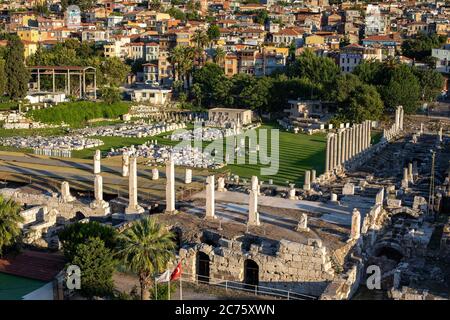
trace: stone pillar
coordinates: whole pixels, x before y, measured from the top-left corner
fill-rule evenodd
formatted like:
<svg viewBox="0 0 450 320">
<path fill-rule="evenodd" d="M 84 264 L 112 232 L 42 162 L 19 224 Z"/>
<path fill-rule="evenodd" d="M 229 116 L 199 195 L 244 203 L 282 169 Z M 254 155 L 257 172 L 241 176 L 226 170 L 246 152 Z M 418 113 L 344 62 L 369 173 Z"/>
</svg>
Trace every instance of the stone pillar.
<svg viewBox="0 0 450 320">
<path fill-rule="evenodd" d="M 220 192 L 224 192 L 228 190 L 225 187 L 225 178 L 223 177 L 219 177 L 218 180 L 218 187 L 217 191 Z"/>
<path fill-rule="evenodd" d="M 372 121 L 370 120 L 365 121 L 367 122 L 367 146 L 365 147 L 369 148 L 371 144 L 371 131 Z"/>
<path fill-rule="evenodd" d="M 325 172 L 327 173 L 331 171 L 331 149 L 332 137 L 332 133 L 328 133 L 327 135 L 326 150 L 326 155 Z"/>
<path fill-rule="evenodd" d="M 256 176 L 252 176 L 251 181 L 251 189 L 252 191 L 256 191 L 259 195 L 258 191 L 259 187 L 258 189 L 258 177 Z"/>
<path fill-rule="evenodd" d="M 333 163 L 332 170 L 335 170 L 338 164 L 338 135 L 336 134 L 334 134 L 333 139 Z"/>
<path fill-rule="evenodd" d="M 440 126 L 438 134 L 439 142 L 442 143 L 443 139 L 443 128 L 441 127 Z"/>
<path fill-rule="evenodd" d="M 311 171 L 311 183 L 316 183 L 316 178 L 317 180 L 316 175 L 316 170 L 314 169 L 312 170 Z"/>
<path fill-rule="evenodd" d="M 295 184 L 290 184 L 290 188 L 288 192 L 288 198 L 291 200 L 295 200 L 296 198 L 296 193 Z"/>
<path fill-rule="evenodd" d="M 94 188 L 95 200 L 91 203 L 91 207 L 94 208 L 102 208 L 104 209 L 109 207 L 109 204 L 105 201 L 103 199 L 103 179 L 101 175 L 99 174 L 98 173 L 95 177 L 94 184 Z"/>
<path fill-rule="evenodd" d="M 259 226 L 260 224 L 259 214 L 257 210 L 258 210 L 258 196 L 256 191 L 251 190 L 250 192 L 249 199 L 249 213 L 248 220 L 247 224 L 253 226 Z"/>
<path fill-rule="evenodd" d="M 214 175 L 213 175 L 206 177 L 206 213 L 205 218 L 210 219 L 214 219 L 215 217 L 215 179 Z"/>
<path fill-rule="evenodd" d="M 190 184 L 192 181 L 192 169 L 188 168 L 186 168 L 185 171 L 185 184 Z"/>
<path fill-rule="evenodd" d="M 337 146 L 337 166 L 340 167 L 342 163 L 342 132 L 340 129 L 337 134 L 337 141 L 338 139 Z"/>
<path fill-rule="evenodd" d="M 340 161 L 342 165 L 345 163 L 346 153 L 347 144 L 346 137 L 346 129 L 344 129 L 343 131 L 342 129 L 341 140 L 342 138 L 341 151 L 341 157 Z"/>
<path fill-rule="evenodd" d="M 311 173 L 308 169 L 307 171 L 305 171 L 304 183 L 303 188 L 305 191 L 309 191 L 311 188 Z"/>
<path fill-rule="evenodd" d="M 129 156 L 128 152 L 123 152 L 122 157 L 122 175 L 123 177 L 127 177 L 129 174 Z"/>
<path fill-rule="evenodd" d="M 137 180 L 137 158 L 133 155 L 130 159 L 129 185 L 129 204 L 125 211 L 126 214 L 139 214 L 144 212 L 145 211 L 138 203 Z"/>
<path fill-rule="evenodd" d="M 424 126 L 422 122 L 420 125 L 420 134 L 423 134 L 424 132 Z"/>
<path fill-rule="evenodd" d="M 378 205 L 383 205 L 384 201 L 384 188 L 382 188 L 377 192 L 376 197 L 375 204 Z"/>
<path fill-rule="evenodd" d="M 99 174 L 101 171 L 101 152 L 100 150 L 96 150 L 95 152 L 94 159 L 94 174 Z"/>
<path fill-rule="evenodd" d="M 400 129 L 400 106 L 397 106 L 395 110 L 395 130 L 397 133 Z"/>
<path fill-rule="evenodd" d="M 400 114 L 399 129 L 402 131 L 404 127 L 404 110 L 402 106 L 400 106 L 401 110 L 400 108 Z"/>
<path fill-rule="evenodd" d="M 413 171 L 413 165 L 412 163 L 408 163 L 408 180 L 412 182 L 414 182 Z"/>
<path fill-rule="evenodd" d="M 159 178 L 159 172 L 158 168 L 153 168 L 152 171 L 152 180 L 158 180 Z"/>
<path fill-rule="evenodd" d="M 351 240 L 354 240 L 359 239 L 360 235 L 361 225 L 361 217 L 360 213 L 358 209 L 354 208 L 353 211 L 352 215 L 351 232 Z"/>
<path fill-rule="evenodd" d="M 301 216 L 296 229 L 298 231 L 300 231 L 307 232 L 311 230 L 308 228 L 307 223 L 308 217 L 306 213 L 303 213 Z"/>
<path fill-rule="evenodd" d="M 166 161 L 166 213 L 176 213 L 175 206 L 175 172 L 174 163 L 172 158 L 168 158 L 170 159 Z"/>
<path fill-rule="evenodd" d="M 65 181 L 63 181 L 61 185 L 61 196 L 62 202 L 66 203 L 74 201 L 76 199 L 70 193 L 70 187 L 69 182 Z"/>
<path fill-rule="evenodd" d="M 404 168 L 403 171 L 403 178 L 401 182 L 402 189 L 403 188 L 408 188 L 408 183 L 409 181 L 408 176 L 409 178 L 408 172 L 408 168 Z"/>
</svg>

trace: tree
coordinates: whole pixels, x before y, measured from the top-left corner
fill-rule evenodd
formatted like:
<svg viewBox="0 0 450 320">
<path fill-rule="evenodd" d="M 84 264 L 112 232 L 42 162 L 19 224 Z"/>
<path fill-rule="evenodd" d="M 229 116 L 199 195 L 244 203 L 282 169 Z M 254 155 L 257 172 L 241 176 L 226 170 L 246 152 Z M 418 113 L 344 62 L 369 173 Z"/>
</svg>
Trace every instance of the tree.
<svg viewBox="0 0 450 320">
<path fill-rule="evenodd" d="M 398 105 L 402 105 L 404 107 L 404 111 L 409 114 L 414 113 L 417 109 L 419 102 L 421 92 L 419 82 L 413 73 L 410 67 L 406 65 L 398 65 L 391 69 L 387 67 L 384 68 L 385 80 L 382 87 L 379 90 L 386 108 L 393 111 Z"/>
<path fill-rule="evenodd" d="M 94 222 L 83 223 L 77 222 L 78 223 L 71 224 L 65 227 L 58 235 L 61 242 L 66 258 L 70 261 L 72 261 L 76 253 L 77 247 L 79 244 L 84 243 L 91 238 L 100 238 L 104 243 L 106 248 L 113 250 L 115 248 L 117 239 L 117 231 L 110 226 Z"/>
<path fill-rule="evenodd" d="M 3 96 L 5 92 L 6 86 L 7 81 L 5 73 L 5 60 L 4 60 L 0 58 L 0 97 L 2 97 Z"/>
<path fill-rule="evenodd" d="M 363 83 L 355 74 L 345 74 L 339 76 L 336 80 L 336 85 L 334 91 L 333 89 L 332 97 L 338 104 L 338 110 L 336 118 L 342 121 L 361 122 L 368 119 L 373 120 L 377 120 L 382 116 L 384 107 L 383 102 L 375 86 L 370 85 Z"/>
<path fill-rule="evenodd" d="M 6 88 L 6 92 L 10 98 L 16 100 L 25 97 L 27 91 L 30 74 L 25 66 L 24 61 L 24 49 L 23 45 L 21 41 L 18 37 L 12 37 L 8 42 L 8 50 L 6 54 L 5 69 L 5 74 L 7 79 Z"/>
<path fill-rule="evenodd" d="M 183 21 L 186 20 L 186 14 L 178 8 L 172 7 L 166 11 L 172 17 L 175 19 Z"/>
<path fill-rule="evenodd" d="M 130 66 L 129 66 L 124 63 L 117 57 L 113 57 L 111 58 L 107 58 L 101 66 L 101 71 L 105 78 L 105 84 L 112 86 L 118 87 L 123 84 L 131 70 Z"/>
<path fill-rule="evenodd" d="M 221 47 L 217 47 L 214 52 L 214 56 L 213 57 L 214 63 L 219 64 L 217 65 L 222 65 L 223 62 L 226 56 L 226 51 Z"/>
<path fill-rule="evenodd" d="M 315 53 L 307 48 L 294 62 L 293 64 L 288 67 L 287 74 L 291 77 L 307 78 L 314 82 L 325 84 L 332 84 L 340 72 L 340 69 L 332 59 L 327 57 L 320 57 L 314 54 Z"/>
<path fill-rule="evenodd" d="M 107 104 L 111 105 L 120 101 L 121 101 L 121 94 L 120 90 L 116 87 L 103 87 L 101 91 L 103 102 L 104 100 Z"/>
<path fill-rule="evenodd" d="M 195 57 L 195 49 L 191 47 L 185 46 L 176 46 L 170 53 L 169 59 L 171 63 L 173 68 L 174 80 L 177 81 L 181 79 L 184 85 L 184 87 L 188 87 L 189 77 L 191 73 L 193 66 L 193 61 Z"/>
<path fill-rule="evenodd" d="M 154 276 L 167 268 L 167 264 L 174 256 L 175 243 L 174 240 L 174 234 L 161 224 L 157 223 L 155 218 L 147 217 L 136 222 L 128 229 L 123 232 L 120 236 L 117 251 L 118 255 L 128 269 L 138 275 L 141 289 L 141 300 L 149 300 L 150 296 L 149 290 Z"/>
<path fill-rule="evenodd" d="M 81 293 L 84 295 L 89 297 L 110 295 L 112 293 L 114 286 L 112 277 L 115 269 L 115 262 L 112 251 L 106 247 L 104 242 L 100 238 L 96 237 L 94 238 L 89 238 L 85 243 L 81 243 L 76 246 L 74 256 L 70 263 L 79 266 L 82 272 L 81 283 Z"/>
<path fill-rule="evenodd" d="M 0 195 L 0 255 L 2 257 L 3 251 L 6 247 L 11 245 L 15 243 L 15 242 L 21 234 L 21 230 L 19 226 L 19 223 L 23 222 L 23 218 L 19 215 L 21 207 L 11 199 L 6 200 Z"/>
<path fill-rule="evenodd" d="M 199 85 L 202 93 L 202 103 L 206 106 L 217 105 L 219 104 L 224 105 L 231 104 L 230 96 L 230 92 L 232 85 L 229 79 L 227 79 L 222 68 L 214 63 L 206 63 L 203 67 L 194 71 L 193 76 L 193 83 Z"/>
<path fill-rule="evenodd" d="M 410 39 L 405 40 L 402 44 L 402 51 L 404 55 L 408 57 L 420 61 L 424 61 L 425 57 L 431 56 L 431 52 L 433 48 L 438 48 L 446 43 L 447 37 L 443 35 L 419 33 Z"/>
<path fill-rule="evenodd" d="M 150 0 L 149 5 L 149 9 L 150 9 L 154 11 L 159 11 L 161 8 L 161 1 L 159 0 Z"/>
<path fill-rule="evenodd" d="M 414 68 L 413 70 L 416 77 L 418 78 L 421 90 L 421 99 L 424 101 L 432 102 L 439 96 L 443 88 L 445 80 L 441 74 L 435 70 L 425 69 L 425 70 Z"/>
<path fill-rule="evenodd" d="M 218 25 L 210 25 L 207 31 L 207 34 L 210 42 L 215 41 L 219 39 L 220 37 L 220 29 Z"/>
<path fill-rule="evenodd" d="M 256 16 L 254 18 L 254 22 L 259 24 L 263 24 L 269 20 L 268 10 L 259 10 L 256 12 Z"/>
</svg>

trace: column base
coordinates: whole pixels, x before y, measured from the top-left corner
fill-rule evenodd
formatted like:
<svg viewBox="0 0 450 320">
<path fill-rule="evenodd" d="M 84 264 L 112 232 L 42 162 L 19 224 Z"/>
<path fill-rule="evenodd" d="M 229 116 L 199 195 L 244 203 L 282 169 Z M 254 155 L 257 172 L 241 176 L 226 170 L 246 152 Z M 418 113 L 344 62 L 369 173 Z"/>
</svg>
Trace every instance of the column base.
<svg viewBox="0 0 450 320">
<path fill-rule="evenodd" d="M 169 214 L 174 215 L 178 213 L 178 210 L 165 210 L 164 212 L 165 214 Z"/>
<path fill-rule="evenodd" d="M 125 214 L 141 214 L 145 212 L 145 209 L 138 205 L 134 207 L 127 207 L 125 210 Z"/>
</svg>

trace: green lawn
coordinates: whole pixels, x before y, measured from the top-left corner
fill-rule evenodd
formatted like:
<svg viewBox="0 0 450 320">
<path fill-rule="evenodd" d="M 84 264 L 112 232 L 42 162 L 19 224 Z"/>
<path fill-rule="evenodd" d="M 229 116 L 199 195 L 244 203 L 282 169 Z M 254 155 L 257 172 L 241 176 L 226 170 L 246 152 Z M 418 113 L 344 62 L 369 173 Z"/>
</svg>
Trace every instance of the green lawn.
<svg viewBox="0 0 450 320">
<path fill-rule="evenodd" d="M 0 300 L 19 300 L 25 295 L 43 286 L 46 282 L 26 278 L 0 273 Z"/>
<path fill-rule="evenodd" d="M 302 186 L 304 173 L 307 170 L 315 169 L 318 175 L 324 172 L 325 160 L 326 134 L 320 134 L 309 135 L 303 134 L 296 134 L 284 131 L 280 128 L 279 133 L 279 159 L 273 159 L 274 167 L 278 167 L 277 173 L 273 175 L 261 175 L 261 167 L 270 167 L 270 165 L 262 165 L 259 158 L 257 165 L 250 164 L 247 160 L 245 164 L 230 164 L 223 169 L 244 178 L 250 178 L 254 175 L 258 176 L 260 180 L 268 181 L 271 178 L 275 184 L 282 185 L 286 185 L 287 181 L 294 183 L 298 186 Z M 269 148 L 268 152 L 260 144 L 260 152 L 267 153 L 270 158 L 273 147 L 271 149 L 269 140 L 268 146 Z M 274 129 L 278 127 L 268 125 L 264 125 L 257 129 L 258 135 L 261 129 Z"/>
</svg>

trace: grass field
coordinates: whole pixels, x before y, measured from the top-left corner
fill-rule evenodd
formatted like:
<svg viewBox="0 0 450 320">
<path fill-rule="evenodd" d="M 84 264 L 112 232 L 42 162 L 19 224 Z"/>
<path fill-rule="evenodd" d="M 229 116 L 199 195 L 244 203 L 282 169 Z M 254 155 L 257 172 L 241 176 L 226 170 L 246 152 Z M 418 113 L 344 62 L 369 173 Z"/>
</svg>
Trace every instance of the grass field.
<svg viewBox="0 0 450 320">
<path fill-rule="evenodd" d="M 300 187 L 303 183 L 304 172 L 307 170 L 315 169 L 318 175 L 324 171 L 325 161 L 326 135 L 322 134 L 311 135 L 290 133 L 279 129 L 279 159 L 273 161 L 274 167 L 278 167 L 278 172 L 273 175 L 261 175 L 261 167 L 270 167 L 270 165 L 261 165 L 258 158 L 258 164 L 250 164 L 247 160 L 245 164 L 230 164 L 223 169 L 244 178 L 250 178 L 254 175 L 258 176 L 260 180 L 267 181 L 271 178 L 276 185 L 287 185 L 287 183 L 294 183 Z M 258 137 L 261 129 L 277 129 L 277 127 L 270 125 L 264 125 L 257 129 Z M 269 143 L 267 152 L 262 146 L 259 152 L 266 153 L 271 157 L 273 148 L 271 148 Z"/>
</svg>

